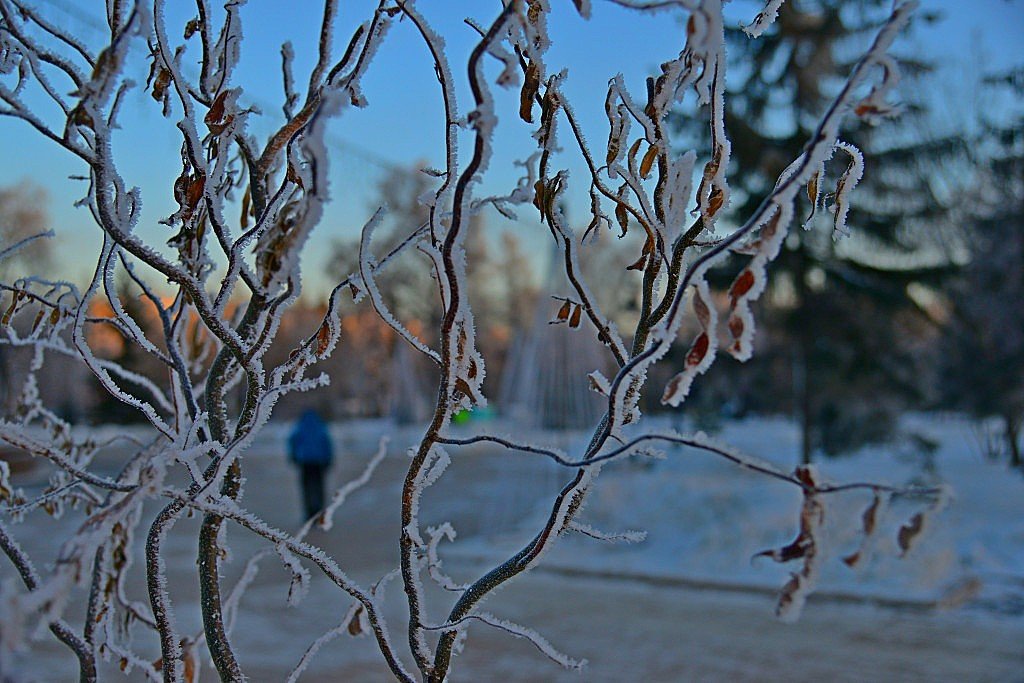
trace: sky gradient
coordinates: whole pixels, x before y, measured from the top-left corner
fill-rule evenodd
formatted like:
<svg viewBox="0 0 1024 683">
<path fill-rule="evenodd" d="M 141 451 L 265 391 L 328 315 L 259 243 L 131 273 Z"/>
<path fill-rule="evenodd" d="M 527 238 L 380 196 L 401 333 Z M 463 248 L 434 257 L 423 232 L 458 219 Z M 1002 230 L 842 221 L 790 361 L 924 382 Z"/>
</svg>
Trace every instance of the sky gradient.
<svg viewBox="0 0 1024 683">
<path fill-rule="evenodd" d="M 392 28 L 363 85 L 370 106 L 364 110 L 350 108 L 330 125 L 329 144 L 337 152 L 332 160 L 332 204 L 323 225 L 314 236 L 305 263 L 313 294 L 329 286 L 320 276 L 333 239 L 353 236 L 372 213 L 375 189 L 387 167 L 443 166 L 443 117 L 431 60 L 410 22 L 399 22 Z M 622 71 L 629 89 L 641 93 L 645 77 L 679 50 L 685 37 L 677 12 L 642 15 L 596 0 L 591 21 L 582 21 L 568 1 L 554 0 L 550 28 L 553 44 L 549 54 L 549 68 L 565 65 L 570 74 L 565 88 L 589 138 L 600 142 L 607 135 L 602 103 L 608 78 Z M 979 61 L 987 71 L 1023 63 L 1024 5 L 1020 0 L 923 0 L 922 10 L 939 10 L 945 17 L 935 24 L 918 26 L 900 48 L 936 60 L 951 98 L 967 88 Z M 58 237 L 56 245 L 70 278 L 82 281 L 91 272 L 99 232 L 85 210 L 71 206 L 85 190 L 83 182 L 68 179 L 85 171 L 76 159 L 17 120 L 0 119 L 0 145 L 8 162 L 0 167 L 0 187 L 26 179 L 46 189 L 50 199 L 49 212 Z M 251 117 L 250 130 L 262 139 L 281 122 L 280 44 L 287 39 L 294 45 L 296 79 L 300 92 L 314 55 L 319 24 L 318 3 L 251 0 L 242 9 L 245 40 L 235 84 L 247 88 L 242 101 L 260 108 L 263 115 Z M 158 104 L 139 86 L 128 97 L 117 142 L 124 180 L 143 189 L 144 219 L 140 233 L 159 245 L 173 233 L 157 221 L 175 211 L 170 186 L 181 168 L 177 161 L 180 138 L 171 120 L 162 119 Z M 518 91 L 496 91 L 500 111 L 506 111 L 495 144 L 495 157 L 481 187 L 482 194 L 505 193 L 513 187 L 517 176 L 512 162 L 529 150 L 531 128 L 516 118 Z M 468 12 L 483 25 L 489 22 L 500 3 L 423 0 L 417 5 L 447 40 L 449 58 L 459 78 L 476 33 L 462 21 Z M 35 0 L 41 11 L 93 46 L 103 39 L 102 3 L 75 3 L 70 0 Z M 355 27 L 372 13 L 375 1 L 345 0 L 335 30 L 336 51 L 342 49 Z M 140 86 L 146 77 L 145 46 L 138 43 L 129 69 Z M 760 3 L 740 1 L 728 5 L 728 17 L 750 21 Z M 184 26 L 191 3 L 173 1 L 167 17 L 169 27 Z M 531 212 L 522 211 L 523 226 L 497 226 L 542 235 Z M 584 212 L 586 187 L 577 169 L 577 205 L 569 210 Z M 956 102 L 952 116 L 970 115 L 971 103 Z M 466 84 L 458 83 L 463 110 L 470 100 Z"/>
</svg>

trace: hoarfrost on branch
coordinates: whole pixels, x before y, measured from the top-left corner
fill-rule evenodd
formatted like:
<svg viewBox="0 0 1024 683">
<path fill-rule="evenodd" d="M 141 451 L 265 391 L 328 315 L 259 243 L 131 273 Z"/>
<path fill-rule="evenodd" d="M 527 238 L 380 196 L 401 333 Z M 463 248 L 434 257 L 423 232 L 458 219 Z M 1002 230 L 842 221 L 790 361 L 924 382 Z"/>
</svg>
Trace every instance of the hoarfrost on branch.
<svg viewBox="0 0 1024 683">
<path fill-rule="evenodd" d="M 838 137 L 848 116 L 878 117 L 895 112 L 887 98 L 900 73 L 887 51 L 917 3 L 899 1 L 792 163 L 753 213 L 734 228 L 719 222 L 729 202 L 730 143 L 725 115 L 725 34 L 721 0 L 611 1 L 637 12 L 676 11 L 686 26 L 678 49 L 641 88 L 613 74 L 602 102 L 609 130 L 603 150 L 587 144 L 576 108 L 563 87 L 573 74 L 549 60 L 548 0 L 498 2 L 489 25 L 466 21 L 478 34 L 464 71 L 452 68 L 444 39 L 412 0 L 382 0 L 339 51 L 334 48 L 339 2 L 325 0 L 317 56 L 302 94 L 290 42 L 281 47 L 284 122 L 263 141 L 248 131 L 255 110 L 235 70 L 244 42 L 245 7 L 233 2 L 216 12 L 207 0 L 196 0 L 196 16 L 183 27 L 169 25 L 164 0 L 107 2 L 104 47 L 95 51 L 20 0 L 0 0 L 0 115 L 18 120 L 80 160 L 87 186 L 81 201 L 104 238 L 86 290 L 38 276 L 0 284 L 7 301 L 1 343 L 36 349 L 13 416 L 0 420 L 0 441 L 57 465 L 59 473 L 39 499 L 27 500 L 0 466 L 0 497 L 13 524 L 0 519 L 0 545 L 20 576 L 24 591 L 5 598 L 3 648 L 33 623 L 46 627 L 78 657 L 82 680 L 95 680 L 100 658 L 166 681 L 194 680 L 203 645 L 223 681 L 245 677 L 230 641 L 238 604 L 264 556 L 275 552 L 293 577 L 289 600 L 299 600 L 315 568 L 354 601 L 343 621 L 313 642 L 290 676 L 296 680 L 317 651 L 344 632 L 370 634 L 397 680 L 446 681 L 465 630 L 477 621 L 529 640 L 547 656 L 570 669 L 585 665 L 558 650 L 536 631 L 478 610 L 483 597 L 531 568 L 569 530 L 600 540 L 639 542 L 643 532 L 603 533 L 579 519 L 584 501 L 606 463 L 641 453 L 653 442 L 680 444 L 801 489 L 805 501 L 797 542 L 767 554 L 780 561 L 804 560 L 781 596 L 779 614 L 795 618 L 817 574 L 819 532 L 827 494 L 858 487 L 874 491 L 876 502 L 865 516 L 865 542 L 851 564 L 866 557 L 874 521 L 895 489 L 870 483 L 829 484 L 804 469 L 790 474 L 700 435 L 644 432 L 639 400 L 651 367 L 665 358 L 688 317 L 687 296 L 700 331 L 661 400 L 678 407 L 722 348 L 743 361 L 754 353 L 752 304 L 763 291 L 803 188 L 818 207 L 824 163 L 839 149 L 851 159 L 832 196 L 836 236 L 845 234 L 848 197 L 864 171 L 863 155 Z M 272 527 L 245 509 L 242 485 L 247 451 L 282 396 L 330 382 L 313 368 L 343 344 L 338 306 L 347 295 L 369 298 L 380 318 L 442 370 L 432 416 L 410 458 L 401 496 L 400 566 L 370 587 L 357 584 L 328 553 L 306 540 L 314 521 L 291 533 Z M 506 217 L 532 205 L 555 243 L 572 291 L 556 321 L 601 341 L 617 371 L 608 378 L 595 369 L 590 380 L 607 405 L 585 449 L 572 453 L 494 435 L 459 438 L 449 430 L 453 414 L 484 405 L 485 358 L 479 349 L 468 290 L 466 241 L 474 215 L 490 204 Z M 375 257 L 371 237 L 380 212 L 364 227 L 357 272 L 333 287 L 320 320 L 284 362 L 270 363 L 267 352 L 303 289 L 300 255 L 330 201 L 326 124 L 353 107 L 371 107 L 361 87 L 394 22 L 404 19 L 414 26 L 436 67 L 445 156 L 425 224 L 408 226 L 392 252 Z M 422 495 L 469 444 L 482 442 L 550 459 L 563 467 L 565 481 L 532 539 L 507 559 L 463 586 L 441 571 L 440 542 L 457 538 L 451 524 L 420 529 Z M 142 414 L 155 432 L 151 440 L 135 444 L 120 473 L 110 478 L 89 471 L 93 457 L 112 445 L 74 436 L 68 423 L 40 399 L 35 376 L 47 353 L 76 357 L 112 397 Z M 112 141 L 128 92 L 144 86 L 180 139 L 181 171 L 171 188 L 178 209 L 163 221 L 175 233 L 162 249 L 140 236 L 142 192 L 125 178 Z M 591 234 L 612 227 L 623 235 L 638 230 L 644 247 L 631 269 L 641 273 L 639 321 L 626 335 L 607 317 L 581 267 Z M 443 313 L 433 349 L 388 311 L 375 276 L 400 253 L 415 247 L 428 255 Z M 196 567 L 201 588 L 202 634 L 181 634 L 168 591 L 164 546 L 178 519 L 194 512 L 202 516 Z M 503 119 L 517 117 L 533 127 L 534 149 L 523 150 L 523 179 L 504 196 L 474 197 Z M 61 547 L 55 568 L 40 571 L 16 541 L 17 522 L 38 506 L 56 515 L 77 505 L 85 515 Z M 167 370 L 160 383 L 95 355 L 90 332 L 106 326 Z M 264 538 L 267 551 L 249 561 L 233 591 L 222 594 L 220 568 L 228 525 Z M 707 105 L 710 150 L 679 150 L 666 117 L 686 97 Z M 710 266 L 732 253 L 751 257 L 729 291 L 730 305 L 721 311 L 705 277 Z M 158 340 L 142 329 L 114 285 L 120 275 L 132 282 L 159 314 Z M 380 616 L 384 585 L 399 580 L 409 607 L 403 646 Z M 316 523 L 328 531 L 346 496 L 368 480 L 387 449 L 383 443 L 362 476 L 340 489 Z M 571 227 L 562 208 L 566 196 L 585 192 L 592 215 L 585 231 Z M 150 79 L 141 87 L 125 76 L 131 48 L 140 44 L 149 49 Z M 425 604 L 423 576 L 458 596 L 441 616 Z M 771 26 L 784 0 L 771 0 L 745 30 L 753 40 Z M 899 545 L 907 551 L 938 502 L 901 526 Z M 144 572 L 149 604 L 131 601 L 124 589 L 130 571 Z M 64 608 L 76 590 L 88 596 L 85 622 L 71 625 Z M 493 88 L 519 89 L 518 111 L 498 111 Z M 159 641 L 162 656 L 155 666 L 133 649 L 143 636 Z M 575 155 L 588 169 L 581 179 L 556 165 Z M 130 550 L 135 537 L 144 538 L 145 564 L 133 567 Z M 584 20 L 602 10 L 585 0 L 573 0 Z M 0 248 L 0 258 L 9 258 L 38 235 Z M 198 57 L 198 75 L 183 67 L 185 53 Z M 899 491 L 936 500 L 938 490 Z M 146 501 L 160 501 L 156 515 L 142 514 Z M 244 396 L 239 407 L 227 399 L 236 386 Z M 473 101 L 458 102 L 462 85 L 467 85 Z M 502 69 L 495 79 L 485 67 L 496 60 Z"/>
</svg>

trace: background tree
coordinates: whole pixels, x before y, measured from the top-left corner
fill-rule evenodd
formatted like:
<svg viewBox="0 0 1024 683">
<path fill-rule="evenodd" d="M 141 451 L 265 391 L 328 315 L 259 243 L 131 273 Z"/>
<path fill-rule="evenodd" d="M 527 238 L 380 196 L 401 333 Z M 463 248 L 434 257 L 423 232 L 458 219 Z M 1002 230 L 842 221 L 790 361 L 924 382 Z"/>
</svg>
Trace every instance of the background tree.
<svg viewBox="0 0 1024 683">
<path fill-rule="evenodd" d="M 935 286 L 954 269 L 949 222 L 945 220 L 950 197 L 936 178 L 945 163 L 962 149 L 955 134 L 940 138 L 929 133 L 927 89 L 907 85 L 928 76 L 929 64 L 903 55 L 898 61 L 906 76 L 899 90 L 903 120 L 915 122 L 898 130 L 876 124 L 897 109 L 866 103 L 842 136 L 863 152 L 864 158 L 838 152 L 816 179 L 813 202 L 803 198 L 800 213 L 812 225 L 830 213 L 849 211 L 850 238 L 841 240 L 823 230 L 790 231 L 776 264 L 776 275 L 761 306 L 763 362 L 751 369 L 723 368 L 724 379 L 713 382 L 703 399 L 713 406 L 727 402 L 739 411 L 793 412 L 801 428 L 800 462 L 809 462 L 816 451 L 834 454 L 892 437 L 901 411 L 922 401 L 930 387 L 919 340 L 932 324 L 910 293 L 920 285 Z M 773 26 L 753 41 L 740 29 L 727 30 L 733 67 L 724 109 L 732 142 L 731 183 L 735 191 L 730 216 L 748 216 L 806 140 L 891 3 L 880 0 L 807 0 L 783 3 Z M 847 206 L 837 209 L 836 184 L 865 175 Z M 685 114 L 675 120 L 685 131 L 702 132 Z M 728 278 L 736 271 L 735 263 L 717 277 Z M 736 386 L 751 388 L 736 396 Z M 926 14 L 914 20 L 934 20 Z"/>
<path fill-rule="evenodd" d="M 0 246 L 9 247 L 20 244 L 16 251 L 17 258 L 0 259 L 0 281 L 7 281 L 18 275 L 28 274 L 48 265 L 50 254 L 50 244 L 46 238 L 31 239 L 47 232 L 50 228 L 46 207 L 48 200 L 43 190 L 29 182 L 22 182 L 17 185 L 0 189 Z M 0 406 L 7 407 L 11 388 L 12 370 L 9 349 L 0 344 Z"/>
<path fill-rule="evenodd" d="M 1021 429 L 1024 418 L 1024 115 L 1019 111 L 1004 120 L 982 114 L 981 136 L 974 146 L 977 182 L 964 209 L 970 230 L 970 262 L 952 288 L 952 315 L 944 342 L 944 398 L 948 405 L 964 410 L 981 419 L 995 417 L 1001 421 L 1004 455 L 1013 467 L 1022 467 Z M 1009 94 L 1019 101 L 1024 91 L 1024 68 L 1017 68 L 988 79 L 988 96 L 996 101 Z"/>
</svg>

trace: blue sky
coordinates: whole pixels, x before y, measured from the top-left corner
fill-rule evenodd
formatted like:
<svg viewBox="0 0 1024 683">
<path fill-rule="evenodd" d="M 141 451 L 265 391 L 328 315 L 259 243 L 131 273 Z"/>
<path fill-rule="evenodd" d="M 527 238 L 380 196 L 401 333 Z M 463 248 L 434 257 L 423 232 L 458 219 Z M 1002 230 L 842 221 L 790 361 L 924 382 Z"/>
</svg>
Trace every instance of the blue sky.
<svg viewBox="0 0 1024 683">
<path fill-rule="evenodd" d="M 331 125 L 333 205 L 305 260 L 314 292 L 328 285 L 318 277 L 333 238 L 353 235 L 370 214 L 374 189 L 386 166 L 443 165 L 443 121 L 431 61 L 409 22 L 395 25 L 369 71 L 364 89 L 370 105 L 366 110 L 349 109 Z M 583 22 L 567 0 L 552 0 L 550 67 L 565 65 L 570 70 L 566 89 L 591 139 L 600 140 L 607 134 L 602 111 L 607 79 L 621 70 L 628 86 L 641 93 L 645 76 L 680 49 L 683 31 L 676 14 L 641 15 L 595 0 L 592 20 Z M 922 26 L 904 42 L 904 49 L 935 59 L 948 75 L 950 95 L 954 95 L 976 61 L 991 69 L 1024 62 L 1020 38 L 1024 33 L 1023 0 L 923 0 L 921 8 L 940 10 L 946 17 L 935 25 Z M 319 22 L 317 1 L 251 0 L 242 8 L 245 40 L 236 83 L 247 87 L 249 101 L 265 112 L 251 122 L 252 131 L 262 137 L 280 123 L 281 82 L 279 48 L 284 39 L 293 41 L 297 81 L 312 62 Z M 90 271 L 97 232 L 85 210 L 71 207 L 85 187 L 67 177 L 84 171 L 74 158 L 18 121 L 0 118 L 0 145 L 8 162 L 0 166 L 0 187 L 26 178 L 48 190 L 51 201 L 49 209 L 58 238 L 58 252 L 83 256 L 65 260 L 67 275 L 80 280 Z M 142 187 L 145 212 L 141 233 L 159 245 L 171 234 L 156 221 L 173 212 L 171 189 L 180 139 L 171 121 L 161 118 L 158 105 L 140 87 L 129 97 L 117 145 L 122 161 L 121 172 L 128 184 Z M 446 38 L 453 67 L 459 76 L 476 34 L 461 21 L 468 13 L 486 25 L 499 2 L 420 0 L 419 7 Z M 508 106 L 496 142 L 496 155 L 482 191 L 495 194 L 509 190 L 517 177 L 511 163 L 529 143 L 530 128 L 516 119 L 517 92 L 498 93 Z M 41 10 L 91 44 L 101 39 L 103 2 L 77 3 L 72 0 L 34 0 Z M 375 1 L 345 0 L 336 27 L 336 47 L 340 51 L 359 22 L 371 15 Z M 753 18 L 760 4 L 743 0 L 729 4 L 728 14 L 737 21 Z M 169 26 L 183 26 L 193 3 L 170 0 Z M 133 75 L 140 84 L 145 78 L 144 47 L 138 45 Z M 531 213 L 523 210 L 524 226 L 498 226 L 539 234 Z M 582 178 L 577 192 L 582 208 L 587 196 Z M 465 87 L 459 92 L 464 108 L 469 100 Z"/>
</svg>

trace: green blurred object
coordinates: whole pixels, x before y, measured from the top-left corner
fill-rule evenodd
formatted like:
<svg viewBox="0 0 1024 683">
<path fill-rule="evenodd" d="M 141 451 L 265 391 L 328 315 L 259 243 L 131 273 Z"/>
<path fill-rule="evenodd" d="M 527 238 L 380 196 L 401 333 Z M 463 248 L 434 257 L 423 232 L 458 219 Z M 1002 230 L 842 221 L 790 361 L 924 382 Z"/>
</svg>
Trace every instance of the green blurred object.
<svg viewBox="0 0 1024 683">
<path fill-rule="evenodd" d="M 467 410 L 463 410 L 459 412 L 454 414 L 452 418 L 452 422 L 457 425 L 467 424 L 471 418 L 471 411 Z"/>
</svg>

